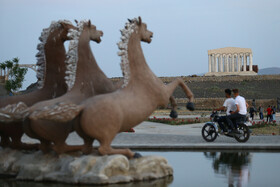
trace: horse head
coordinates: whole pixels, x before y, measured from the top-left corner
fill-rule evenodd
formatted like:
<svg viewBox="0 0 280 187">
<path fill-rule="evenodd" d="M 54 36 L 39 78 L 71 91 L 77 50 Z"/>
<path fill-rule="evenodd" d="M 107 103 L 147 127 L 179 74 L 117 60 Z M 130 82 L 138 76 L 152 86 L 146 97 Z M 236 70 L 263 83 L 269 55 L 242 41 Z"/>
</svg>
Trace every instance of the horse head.
<svg viewBox="0 0 280 187">
<path fill-rule="evenodd" d="M 101 41 L 101 37 L 103 36 L 103 32 L 101 30 L 97 30 L 95 25 L 91 24 L 91 23 L 90 19 L 88 22 L 84 22 L 84 31 L 87 31 L 84 33 L 88 33 L 88 35 L 90 39 L 91 40 L 97 42 L 95 43 L 100 43 Z"/>
<path fill-rule="evenodd" d="M 68 34 L 71 28 L 72 29 L 77 29 L 76 27 L 71 24 L 71 22 L 59 21 L 61 22 L 57 22 L 61 25 L 60 30 L 59 37 L 63 40 L 61 41 L 71 40 L 71 39 Z"/>
<path fill-rule="evenodd" d="M 149 31 L 147 28 L 147 24 L 142 22 L 142 20 L 140 16 L 139 16 L 137 20 L 136 18 L 136 23 L 138 27 L 138 31 L 141 41 L 149 43 L 152 41 L 153 33 L 154 32 Z"/>
</svg>

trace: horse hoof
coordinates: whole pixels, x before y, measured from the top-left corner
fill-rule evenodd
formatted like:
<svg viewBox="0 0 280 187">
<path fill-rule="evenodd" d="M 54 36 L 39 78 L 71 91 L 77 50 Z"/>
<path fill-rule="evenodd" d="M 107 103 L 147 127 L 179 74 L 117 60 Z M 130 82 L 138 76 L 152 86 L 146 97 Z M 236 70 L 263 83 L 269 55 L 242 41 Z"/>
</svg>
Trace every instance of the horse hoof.
<svg viewBox="0 0 280 187">
<path fill-rule="evenodd" d="M 169 116 L 174 119 L 178 117 L 178 113 L 176 111 L 172 109 Z"/>
<path fill-rule="evenodd" d="M 136 152 L 133 157 L 134 158 L 141 158 L 143 156 L 141 154 Z"/>
<path fill-rule="evenodd" d="M 186 106 L 186 108 L 190 110 L 190 111 L 194 111 L 195 107 L 194 108 L 194 103 L 190 102 L 188 102 Z"/>
</svg>

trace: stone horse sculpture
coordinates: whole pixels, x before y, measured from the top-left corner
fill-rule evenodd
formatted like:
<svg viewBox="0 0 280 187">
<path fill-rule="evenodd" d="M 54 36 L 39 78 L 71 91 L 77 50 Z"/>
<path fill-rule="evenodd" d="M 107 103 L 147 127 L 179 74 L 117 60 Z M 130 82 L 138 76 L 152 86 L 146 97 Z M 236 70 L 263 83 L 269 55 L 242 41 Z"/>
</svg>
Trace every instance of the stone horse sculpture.
<svg viewBox="0 0 280 187">
<path fill-rule="evenodd" d="M 36 56 L 38 69 L 37 72 L 38 83 L 39 89 L 27 94 L 15 96 L 1 97 L 0 100 L 0 121 L 0 126 L 1 146 L 5 147 L 9 146 L 13 148 L 34 148 L 34 146 L 21 143 L 21 138 L 23 134 L 22 122 L 23 120 L 22 112 L 29 106 L 40 101 L 57 97 L 63 95 L 67 90 L 67 86 L 64 80 L 66 67 L 65 62 L 66 53 L 65 51 L 64 42 L 68 39 L 67 34 L 69 30 L 75 28 L 70 21 L 64 20 L 52 22 L 49 28 L 43 29 L 42 33 L 39 39 L 42 42 L 38 44 L 37 48 L 39 51 Z"/>
<path fill-rule="evenodd" d="M 76 105 L 78 105 L 87 98 L 100 94 L 110 93 L 118 88 L 106 76 L 99 67 L 91 51 L 89 43 L 91 39 L 97 43 L 101 42 L 100 36 L 103 36 L 103 31 L 96 30 L 96 26 L 92 25 L 90 21 L 81 21 L 78 25 L 78 31 L 74 30 L 68 34 L 72 39 L 69 45 L 69 51 L 67 57 L 67 62 L 68 66 L 66 79 L 70 90 L 62 96 L 55 99 L 50 100 L 38 103 L 31 107 L 29 111 L 30 113 L 30 122 L 25 127 L 26 133 L 31 137 L 39 139 L 41 142 L 40 148 L 43 152 L 47 152 L 52 149 L 59 154 L 66 152 L 81 150 L 85 146 L 71 146 L 66 144 L 65 141 L 68 136 L 74 129 L 73 125 L 76 121 L 75 120 L 67 122 L 53 121 L 50 114 L 57 114 L 57 111 L 60 111 L 60 118 L 64 118 L 64 115 L 73 115 L 70 113 L 64 113 L 63 103 L 70 102 Z M 35 116 L 39 116 L 43 114 L 43 118 L 35 118 Z M 66 106 L 71 108 L 71 104 Z M 52 147 L 51 143 L 55 144 Z"/>
<path fill-rule="evenodd" d="M 147 25 L 141 21 L 140 17 L 129 21 L 121 31 L 122 35 L 122 41 L 117 44 L 121 52 L 117 54 L 121 56 L 121 66 L 124 76 L 124 83 L 121 89 L 114 92 L 89 98 L 80 105 L 75 106 L 75 104 L 65 103 L 65 109 L 60 113 L 66 113 L 61 117 L 62 114 L 53 115 L 53 120 L 64 121 L 71 120 L 76 116 L 79 123 L 75 123 L 75 130 L 84 138 L 92 141 L 96 139 L 101 143 L 98 150 L 101 155 L 114 154 L 122 154 L 130 158 L 136 158 L 142 156 L 138 153 L 134 153 L 128 149 L 112 149 L 111 144 L 117 133 L 125 131 L 137 125 L 148 118 L 155 109 L 160 106 L 166 107 L 173 92 L 178 85 L 181 86 L 189 99 L 189 102 L 186 107 L 193 110 L 193 103 L 194 98 L 192 92 L 184 83 L 181 79 L 175 79 L 171 84 L 166 85 L 151 71 L 146 62 L 143 53 L 140 42 L 142 41 L 150 43 L 153 33 L 147 30 Z M 44 116 L 34 115 L 33 118 L 44 118 Z M 68 113 L 72 115 L 65 115 Z"/>
</svg>

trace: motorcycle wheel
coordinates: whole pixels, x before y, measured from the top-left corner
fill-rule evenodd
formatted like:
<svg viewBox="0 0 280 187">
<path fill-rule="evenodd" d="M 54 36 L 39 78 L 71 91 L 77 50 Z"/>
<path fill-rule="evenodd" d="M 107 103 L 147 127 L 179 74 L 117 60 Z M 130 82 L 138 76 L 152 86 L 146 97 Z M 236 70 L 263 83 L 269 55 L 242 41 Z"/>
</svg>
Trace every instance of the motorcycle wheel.
<svg viewBox="0 0 280 187">
<path fill-rule="evenodd" d="M 217 133 L 215 128 L 214 126 L 209 124 L 205 124 L 202 129 L 202 136 L 205 141 L 209 142 L 213 142 L 217 137 L 218 133 Z"/>
<path fill-rule="evenodd" d="M 238 131 L 242 134 L 237 134 L 233 137 L 239 142 L 245 142 L 249 139 L 250 135 L 250 132 L 248 126 L 244 124 L 240 124 L 238 128 Z"/>
</svg>

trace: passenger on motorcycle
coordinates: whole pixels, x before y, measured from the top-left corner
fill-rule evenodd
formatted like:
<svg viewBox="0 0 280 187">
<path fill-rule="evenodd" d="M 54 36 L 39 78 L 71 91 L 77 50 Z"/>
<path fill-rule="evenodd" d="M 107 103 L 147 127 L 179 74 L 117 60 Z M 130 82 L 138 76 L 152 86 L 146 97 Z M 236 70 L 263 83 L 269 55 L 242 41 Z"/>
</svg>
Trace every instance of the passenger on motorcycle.
<svg viewBox="0 0 280 187">
<path fill-rule="evenodd" d="M 233 89 L 233 94 L 235 98 L 235 100 L 236 110 L 231 112 L 231 115 L 228 115 L 226 118 L 227 124 L 233 129 L 231 133 L 238 133 L 238 131 L 236 129 L 237 127 L 233 125 L 233 121 L 236 122 L 236 120 L 243 119 L 247 118 L 246 117 L 248 104 L 245 99 L 245 98 L 239 95 L 239 90 L 237 89 Z"/>
<path fill-rule="evenodd" d="M 229 89 L 225 89 L 225 94 L 226 100 L 224 102 L 223 106 L 222 106 L 218 108 L 212 110 L 215 111 L 219 111 L 223 110 L 224 112 L 226 109 L 226 116 L 223 116 L 219 117 L 218 122 L 219 125 L 223 132 L 220 133 L 224 133 L 227 134 L 228 132 L 224 125 L 226 125 L 226 117 L 232 113 L 229 112 L 236 111 L 237 107 L 236 109 L 235 101 L 231 96 L 231 90 Z"/>
</svg>

